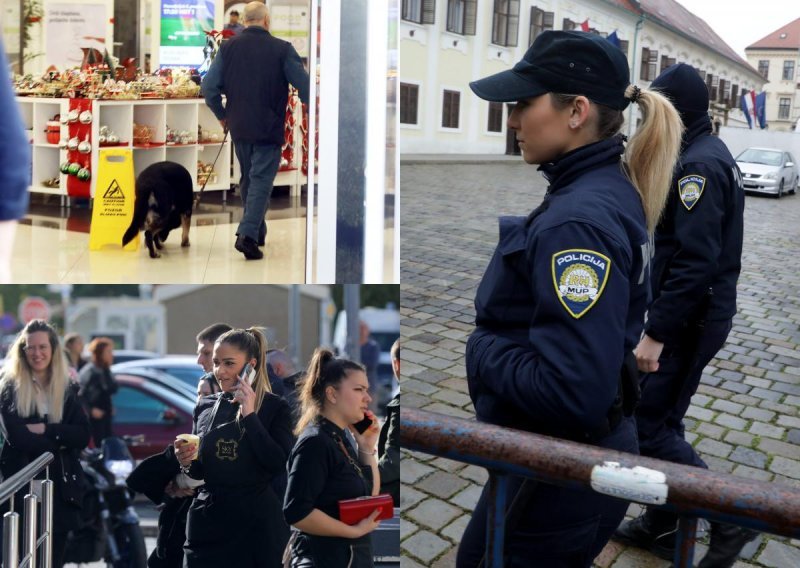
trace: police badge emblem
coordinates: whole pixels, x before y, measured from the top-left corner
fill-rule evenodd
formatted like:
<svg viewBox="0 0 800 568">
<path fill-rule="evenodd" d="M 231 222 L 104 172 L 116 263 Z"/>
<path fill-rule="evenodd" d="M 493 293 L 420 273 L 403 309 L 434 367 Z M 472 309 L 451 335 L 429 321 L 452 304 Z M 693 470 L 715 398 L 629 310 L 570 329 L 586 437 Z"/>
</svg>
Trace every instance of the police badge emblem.
<svg viewBox="0 0 800 568">
<path fill-rule="evenodd" d="M 238 442 L 235 440 L 218 439 L 216 443 L 216 457 L 221 460 L 225 459 L 233 461 L 238 459 L 237 449 L 238 451 Z"/>
<path fill-rule="evenodd" d="M 703 192 L 706 181 L 706 178 L 698 175 L 690 175 L 682 178 L 678 181 L 679 196 L 683 205 L 690 211 L 699 200 Z"/>
<path fill-rule="evenodd" d="M 584 249 L 571 249 L 555 253 L 552 258 L 552 267 L 553 281 L 558 298 L 561 303 L 571 316 L 578 319 L 587 313 L 595 304 L 602 294 L 610 273 L 611 263 L 609 258 L 597 252 Z"/>
</svg>

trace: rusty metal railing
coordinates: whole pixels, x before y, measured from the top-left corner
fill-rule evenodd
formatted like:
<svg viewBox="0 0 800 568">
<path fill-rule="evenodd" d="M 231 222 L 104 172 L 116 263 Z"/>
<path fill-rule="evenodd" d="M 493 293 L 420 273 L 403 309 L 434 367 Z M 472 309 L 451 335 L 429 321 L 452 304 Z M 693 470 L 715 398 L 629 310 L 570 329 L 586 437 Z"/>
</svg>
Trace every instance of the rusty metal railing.
<svg viewBox="0 0 800 568">
<path fill-rule="evenodd" d="M 484 467 L 497 474 L 490 476 L 490 490 L 493 497 L 487 525 L 487 566 L 502 567 L 505 530 L 505 507 L 508 495 L 508 475 L 528 477 L 544 483 L 592 491 L 593 472 L 611 461 L 625 468 L 641 467 L 663 473 L 667 490 L 665 504 L 659 506 L 680 515 L 674 564 L 677 568 L 692 567 L 698 517 L 794 538 L 800 538 L 800 489 L 777 483 L 768 483 L 630 454 L 415 409 L 402 408 L 400 424 L 400 444 L 405 448 Z M 626 493 L 626 500 L 648 503 L 646 490 L 641 499 Z"/>
</svg>

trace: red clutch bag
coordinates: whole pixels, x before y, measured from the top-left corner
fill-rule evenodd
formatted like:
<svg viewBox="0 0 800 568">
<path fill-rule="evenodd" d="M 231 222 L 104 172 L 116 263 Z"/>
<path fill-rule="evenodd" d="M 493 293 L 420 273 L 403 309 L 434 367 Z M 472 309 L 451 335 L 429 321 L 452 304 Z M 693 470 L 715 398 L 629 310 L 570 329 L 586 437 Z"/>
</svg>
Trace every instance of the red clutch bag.
<svg viewBox="0 0 800 568">
<path fill-rule="evenodd" d="M 390 494 L 381 494 L 376 496 L 368 496 L 344 500 L 339 500 L 339 517 L 341 521 L 349 525 L 355 525 L 368 516 L 376 509 L 380 508 L 380 512 L 377 518 L 379 520 L 393 518 L 393 500 Z"/>
</svg>

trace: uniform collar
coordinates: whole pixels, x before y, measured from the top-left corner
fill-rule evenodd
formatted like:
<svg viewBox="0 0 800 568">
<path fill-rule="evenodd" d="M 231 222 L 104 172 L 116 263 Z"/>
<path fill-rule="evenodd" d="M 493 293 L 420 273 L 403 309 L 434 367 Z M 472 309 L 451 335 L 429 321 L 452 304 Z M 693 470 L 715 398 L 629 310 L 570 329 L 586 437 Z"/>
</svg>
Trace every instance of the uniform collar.
<svg viewBox="0 0 800 568">
<path fill-rule="evenodd" d="M 700 117 L 688 125 L 687 125 L 682 138 L 681 149 L 681 153 L 693 142 L 698 138 L 705 135 L 710 135 L 712 131 L 712 124 L 710 119 L 706 114 L 705 116 Z"/>
<path fill-rule="evenodd" d="M 620 156 L 624 150 L 622 135 L 619 135 L 577 148 L 561 156 L 555 161 L 540 165 L 538 169 L 550 183 L 547 192 L 551 193 L 575 180 L 579 176 L 588 171 L 606 165 L 619 162 Z"/>
</svg>

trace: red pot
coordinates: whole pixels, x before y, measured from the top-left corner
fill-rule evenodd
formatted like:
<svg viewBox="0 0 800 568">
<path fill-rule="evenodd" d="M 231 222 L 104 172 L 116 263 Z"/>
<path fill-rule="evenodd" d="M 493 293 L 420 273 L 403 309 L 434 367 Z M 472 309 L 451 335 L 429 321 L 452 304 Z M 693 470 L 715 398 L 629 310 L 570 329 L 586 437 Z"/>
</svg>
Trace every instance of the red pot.
<svg viewBox="0 0 800 568">
<path fill-rule="evenodd" d="M 58 144 L 60 140 L 60 123 L 57 121 L 48 121 L 46 129 L 46 138 L 48 143 L 53 144 Z"/>
</svg>

